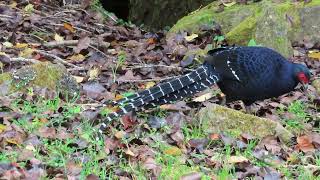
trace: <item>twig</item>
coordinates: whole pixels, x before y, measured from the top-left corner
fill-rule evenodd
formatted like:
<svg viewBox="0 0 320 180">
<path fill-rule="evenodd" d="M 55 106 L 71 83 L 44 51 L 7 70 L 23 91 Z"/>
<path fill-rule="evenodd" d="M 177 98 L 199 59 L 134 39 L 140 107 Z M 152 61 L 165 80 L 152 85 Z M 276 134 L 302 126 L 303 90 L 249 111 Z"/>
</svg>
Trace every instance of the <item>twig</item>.
<svg viewBox="0 0 320 180">
<path fill-rule="evenodd" d="M 70 68 L 66 69 L 70 72 L 73 71 L 81 71 L 88 70 L 83 67 L 76 67 L 74 68 Z"/>
<path fill-rule="evenodd" d="M 75 29 L 89 33 L 93 33 L 89 31 L 78 27 L 73 26 L 74 30 Z M 47 23 L 48 25 L 59 26 L 65 26 L 63 24 L 59 24 Z M 67 21 L 64 22 L 69 23 Z"/>
<path fill-rule="evenodd" d="M 46 47 L 50 47 L 65 46 L 73 46 L 78 44 L 78 40 L 65 40 L 63 41 L 53 41 L 46 43 L 45 43 L 42 45 Z"/>
<path fill-rule="evenodd" d="M 30 59 L 21 57 L 16 57 L 18 58 L 10 58 L 10 61 L 13 62 L 27 62 L 35 64 L 40 62 L 39 61 L 34 59 Z"/>
<path fill-rule="evenodd" d="M 89 47 L 102 54 L 104 57 L 109 58 L 106 54 L 97 48 L 91 45 L 89 45 Z M 113 62 L 115 63 L 114 59 Z"/>
<path fill-rule="evenodd" d="M 59 63 L 70 66 L 74 68 L 82 68 L 71 63 L 67 62 L 61 58 L 53 54 L 50 54 L 44 51 L 38 50 L 33 50 L 36 52 L 45 56 L 51 57 L 52 58 Z"/>
<path fill-rule="evenodd" d="M 4 14 L 0 14 L 0 18 L 11 18 L 12 20 L 13 16 L 6 15 Z"/>
</svg>

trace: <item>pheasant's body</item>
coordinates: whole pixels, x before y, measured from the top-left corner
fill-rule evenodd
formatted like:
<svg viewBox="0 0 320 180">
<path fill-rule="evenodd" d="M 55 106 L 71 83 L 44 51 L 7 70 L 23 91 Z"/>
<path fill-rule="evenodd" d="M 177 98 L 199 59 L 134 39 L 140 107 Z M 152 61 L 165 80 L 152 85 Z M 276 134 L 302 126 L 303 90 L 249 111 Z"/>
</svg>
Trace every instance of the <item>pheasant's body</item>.
<svg viewBox="0 0 320 180">
<path fill-rule="evenodd" d="M 254 47 L 239 47 L 226 50 L 212 51 L 206 62 L 215 67 L 216 72 L 221 76 L 221 78 L 217 85 L 226 96 L 228 103 L 236 100 L 242 100 L 245 104 L 249 105 L 255 101 L 279 96 L 288 92 L 292 91 L 299 82 L 297 79 L 292 76 L 293 64 L 276 52 L 268 48 Z"/>
<path fill-rule="evenodd" d="M 247 106 L 255 101 L 273 97 L 276 97 L 291 91 L 296 87 L 299 82 L 308 83 L 310 76 L 309 70 L 305 66 L 290 62 L 278 53 L 270 49 L 263 47 L 227 47 L 212 50 L 208 52 L 208 56 L 205 60 L 204 64 L 193 71 L 180 77 L 158 85 L 147 90 L 142 91 L 113 103 L 121 108 L 116 112 L 109 114 L 107 118 L 109 121 L 126 113 L 141 108 L 148 106 L 154 106 L 173 102 L 191 96 L 196 93 L 204 90 L 217 83 L 219 87 L 226 96 L 227 102 L 231 102 L 237 100 L 242 100 Z M 102 123 L 100 130 L 101 134 L 106 128 L 106 123 Z"/>
</svg>

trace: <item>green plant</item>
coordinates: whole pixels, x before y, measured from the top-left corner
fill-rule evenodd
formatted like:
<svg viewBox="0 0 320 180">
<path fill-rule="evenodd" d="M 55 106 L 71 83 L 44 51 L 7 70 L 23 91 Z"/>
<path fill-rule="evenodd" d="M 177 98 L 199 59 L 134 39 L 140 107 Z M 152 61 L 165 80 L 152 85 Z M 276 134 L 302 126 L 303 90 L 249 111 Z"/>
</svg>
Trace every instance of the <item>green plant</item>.
<svg viewBox="0 0 320 180">
<path fill-rule="evenodd" d="M 115 67 L 112 68 L 113 80 L 115 83 L 116 79 L 116 73 L 119 67 L 120 67 L 125 63 L 127 56 L 126 52 L 124 51 L 120 51 L 118 54 L 117 61 Z"/>
<path fill-rule="evenodd" d="M 304 125 L 306 122 L 308 118 L 307 118 L 308 116 L 306 112 L 306 108 L 305 104 L 304 104 L 300 101 L 296 101 L 292 103 L 291 103 L 288 108 L 288 112 L 292 113 L 294 116 L 290 118 L 286 119 L 284 119 L 285 125 L 290 128 L 298 130 L 302 130 L 304 129 Z M 277 111 L 281 113 L 285 111 L 283 109 L 281 110 Z"/>
<path fill-rule="evenodd" d="M 214 48 L 220 47 L 223 42 L 225 39 L 226 38 L 222 35 L 216 35 L 215 37 L 214 35 L 213 42 L 214 42 L 213 45 Z"/>
</svg>

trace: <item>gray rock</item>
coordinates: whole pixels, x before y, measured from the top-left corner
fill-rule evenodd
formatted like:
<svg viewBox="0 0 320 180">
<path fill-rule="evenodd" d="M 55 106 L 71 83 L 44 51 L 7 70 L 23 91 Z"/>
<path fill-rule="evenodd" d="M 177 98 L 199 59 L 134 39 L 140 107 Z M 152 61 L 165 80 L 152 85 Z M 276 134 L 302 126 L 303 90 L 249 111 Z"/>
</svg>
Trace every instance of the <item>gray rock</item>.
<svg viewBox="0 0 320 180">
<path fill-rule="evenodd" d="M 251 115 L 252 114 L 246 114 L 239 111 L 235 110 L 222 106 L 214 104 L 212 104 L 205 108 L 201 109 L 197 115 L 197 121 L 201 123 L 202 129 L 204 129 L 210 133 L 215 133 L 228 132 L 234 135 L 240 135 L 244 133 L 248 133 L 260 139 L 270 135 L 274 135 L 279 137 L 279 139 L 285 143 L 290 144 L 293 134 L 282 126 L 281 124 L 277 122 L 272 120 Z"/>
</svg>

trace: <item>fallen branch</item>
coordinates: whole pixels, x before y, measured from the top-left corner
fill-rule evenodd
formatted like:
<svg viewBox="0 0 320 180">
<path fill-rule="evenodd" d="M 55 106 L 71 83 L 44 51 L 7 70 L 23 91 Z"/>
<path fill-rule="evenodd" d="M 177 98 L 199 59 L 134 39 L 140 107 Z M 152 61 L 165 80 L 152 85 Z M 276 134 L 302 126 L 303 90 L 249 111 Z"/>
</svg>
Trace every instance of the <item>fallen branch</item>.
<svg viewBox="0 0 320 180">
<path fill-rule="evenodd" d="M 43 44 L 43 46 L 51 48 L 53 47 L 62 46 L 74 46 L 78 44 L 78 40 L 65 40 L 63 41 L 53 41 L 46 43 Z"/>
<path fill-rule="evenodd" d="M 39 61 L 35 59 L 24 58 L 22 57 L 19 57 L 15 58 L 10 58 L 10 62 L 26 62 L 35 64 L 39 63 Z"/>
<path fill-rule="evenodd" d="M 71 63 L 67 62 L 61 58 L 53 54 L 50 54 L 44 51 L 38 50 L 33 50 L 36 52 L 42 55 L 53 58 L 54 60 L 55 61 L 62 64 L 67 65 L 74 68 L 82 68 Z"/>
</svg>

